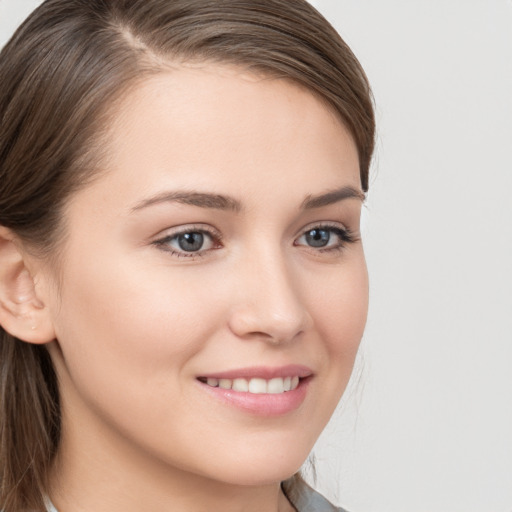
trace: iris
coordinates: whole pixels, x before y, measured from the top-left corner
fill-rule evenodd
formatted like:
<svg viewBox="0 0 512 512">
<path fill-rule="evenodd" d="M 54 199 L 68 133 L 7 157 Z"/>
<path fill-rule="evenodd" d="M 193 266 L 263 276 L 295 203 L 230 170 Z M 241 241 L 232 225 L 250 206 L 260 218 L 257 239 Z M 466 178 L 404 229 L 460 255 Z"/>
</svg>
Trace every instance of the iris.
<svg viewBox="0 0 512 512">
<path fill-rule="evenodd" d="M 330 231 L 323 229 L 313 229 L 305 233 L 305 239 L 308 245 L 312 247 L 324 247 L 329 243 L 330 239 Z"/>
</svg>

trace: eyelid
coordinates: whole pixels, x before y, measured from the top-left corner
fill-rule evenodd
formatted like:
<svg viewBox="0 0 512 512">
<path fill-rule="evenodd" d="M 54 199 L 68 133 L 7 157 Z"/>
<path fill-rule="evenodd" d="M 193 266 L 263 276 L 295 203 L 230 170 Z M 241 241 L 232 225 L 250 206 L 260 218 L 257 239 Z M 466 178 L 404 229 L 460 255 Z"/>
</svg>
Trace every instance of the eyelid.
<svg viewBox="0 0 512 512">
<path fill-rule="evenodd" d="M 203 223 L 192 223 L 190 224 L 181 224 L 177 226 L 167 228 L 160 231 L 156 235 L 152 237 L 154 240 L 182 234 L 192 232 L 203 232 L 219 238 L 221 237 L 221 233 L 217 229 L 210 225 Z"/>
<path fill-rule="evenodd" d="M 353 231 L 344 224 L 340 222 L 330 221 L 320 221 L 316 222 L 313 222 L 307 225 L 300 230 L 295 237 L 295 240 L 302 236 L 308 232 L 315 229 L 322 229 L 334 231 L 340 231 L 356 238 L 354 231 Z"/>
</svg>

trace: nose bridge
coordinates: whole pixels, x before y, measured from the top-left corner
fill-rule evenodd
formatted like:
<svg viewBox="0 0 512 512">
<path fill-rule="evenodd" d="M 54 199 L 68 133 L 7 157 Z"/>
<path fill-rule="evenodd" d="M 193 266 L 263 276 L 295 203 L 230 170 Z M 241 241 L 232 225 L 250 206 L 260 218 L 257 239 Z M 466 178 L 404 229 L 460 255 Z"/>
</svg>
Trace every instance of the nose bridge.
<svg viewBox="0 0 512 512">
<path fill-rule="evenodd" d="M 281 342 L 290 340 L 305 329 L 308 323 L 308 313 L 300 293 L 300 283 L 294 279 L 293 271 L 289 261 L 280 247 L 265 246 L 250 254 L 240 266 L 239 279 L 242 286 L 238 295 L 239 301 L 234 310 L 232 320 L 232 328 L 239 335 L 244 336 L 257 334 L 275 342 Z"/>
</svg>

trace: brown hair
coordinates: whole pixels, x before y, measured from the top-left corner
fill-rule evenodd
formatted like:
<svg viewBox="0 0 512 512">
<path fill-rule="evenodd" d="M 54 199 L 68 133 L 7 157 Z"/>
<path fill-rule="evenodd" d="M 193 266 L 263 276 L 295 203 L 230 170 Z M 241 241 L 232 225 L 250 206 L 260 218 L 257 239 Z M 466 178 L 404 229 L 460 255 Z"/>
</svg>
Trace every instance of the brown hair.
<svg viewBox="0 0 512 512">
<path fill-rule="evenodd" d="M 368 171 L 374 145 L 374 114 L 368 81 L 357 59 L 329 23 L 306 0 L 46 0 L 21 26 L 0 54 L 0 225 L 9 228 L 25 243 L 42 256 L 53 257 L 66 233 L 61 217 L 62 206 L 72 193 L 90 181 L 101 157 L 101 135 L 113 106 L 127 89 L 150 74 L 159 72 L 171 61 L 200 60 L 233 63 L 255 72 L 288 79 L 300 84 L 322 99 L 338 114 L 351 133 L 358 149 L 362 189 L 368 189 Z M 0 326 L 0 507 L 5 512 L 43 509 L 49 469 L 58 447 L 60 432 L 59 396 L 56 375 L 45 347 L 26 343 L 11 336 Z"/>
</svg>

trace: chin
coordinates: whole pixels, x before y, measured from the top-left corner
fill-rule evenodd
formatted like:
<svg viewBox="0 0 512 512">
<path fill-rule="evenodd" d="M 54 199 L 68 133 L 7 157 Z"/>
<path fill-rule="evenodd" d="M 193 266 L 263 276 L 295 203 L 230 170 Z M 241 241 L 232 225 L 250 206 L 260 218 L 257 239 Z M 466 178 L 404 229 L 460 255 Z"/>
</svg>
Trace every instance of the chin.
<svg viewBox="0 0 512 512">
<path fill-rule="evenodd" d="M 274 484 L 286 480 L 299 471 L 309 454 L 309 450 L 304 452 L 298 447 L 294 450 L 274 450 L 272 454 L 265 455 L 263 449 L 257 454 L 245 454 L 229 459 L 225 458 L 221 461 L 221 465 L 215 472 L 215 478 L 221 478 L 228 484 L 243 486 L 258 486 Z"/>
<path fill-rule="evenodd" d="M 292 468 L 284 466 L 277 469 L 275 468 L 270 469 L 268 466 L 265 468 L 254 468 L 249 461 L 243 469 L 238 468 L 236 474 L 230 475 L 231 477 L 226 478 L 225 482 L 231 485 L 253 487 L 265 486 L 275 484 L 287 480 L 300 470 L 302 464 Z"/>
</svg>

